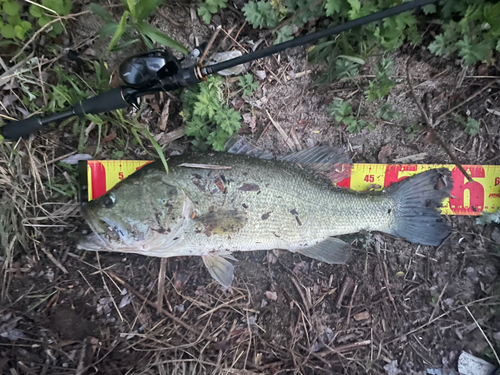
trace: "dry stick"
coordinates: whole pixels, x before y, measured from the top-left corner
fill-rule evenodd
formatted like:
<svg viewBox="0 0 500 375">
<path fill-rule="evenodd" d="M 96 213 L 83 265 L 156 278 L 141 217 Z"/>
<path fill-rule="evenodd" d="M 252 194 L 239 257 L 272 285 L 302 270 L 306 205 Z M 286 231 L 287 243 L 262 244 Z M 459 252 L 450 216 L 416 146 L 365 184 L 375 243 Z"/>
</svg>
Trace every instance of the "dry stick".
<svg viewBox="0 0 500 375">
<path fill-rule="evenodd" d="M 485 339 L 489 345 L 494 354 L 498 364 L 500 365 L 500 359 L 497 353 L 492 344 L 485 333 L 482 328 L 477 321 L 467 306 L 464 306 L 467 311 L 473 319 L 475 323 L 483 335 Z"/>
<path fill-rule="evenodd" d="M 495 83 L 500 82 L 500 80 L 494 80 L 482 88 L 477 91 L 465 100 L 457 105 L 448 110 L 439 116 L 437 118 L 435 123 L 436 125 L 445 117 L 474 98 L 495 84 Z"/>
<path fill-rule="evenodd" d="M 65 267 L 49 252 L 46 248 L 42 246 L 41 248 L 42 250 L 53 263 L 65 274 L 67 274 L 69 273 Z"/>
<path fill-rule="evenodd" d="M 468 181 L 473 182 L 472 178 L 463 167 L 454 154 L 444 143 L 437 133 L 433 126 L 432 122 L 428 115 L 417 98 L 413 88 L 410 71 L 410 65 L 411 55 L 407 62 L 406 70 L 408 83 L 410 90 L 410 92 L 419 110 L 424 118 L 429 132 L 434 131 L 436 139 L 438 143 L 444 150 L 448 155 L 457 167 L 468 180 Z"/>
<path fill-rule="evenodd" d="M 239 29 L 235 37 L 234 36 L 234 40 L 229 47 L 228 50 L 232 50 L 230 49 L 236 44 L 235 42 L 238 38 L 241 32 L 245 25 L 246 25 L 247 21 L 245 20 L 241 27 Z"/>
<path fill-rule="evenodd" d="M 356 293 L 358 288 L 358 284 L 356 283 L 353 290 L 350 301 L 348 309 L 348 313 L 347 317 L 346 326 L 349 326 L 351 315 L 351 313 L 355 296 Z"/>
<path fill-rule="evenodd" d="M 202 65 L 204 60 L 216 38 L 220 32 L 222 28 L 222 26 L 220 25 L 218 25 L 215 31 L 212 35 L 204 51 L 199 60 L 199 64 Z"/>
<path fill-rule="evenodd" d="M 200 332 L 173 315 L 166 310 L 162 308 L 161 310 L 162 314 L 166 316 L 174 321 L 189 331 L 208 340 L 208 341 L 215 342 L 218 340 L 213 337 Z M 155 308 L 157 307 L 157 304 L 149 300 L 129 285 L 129 284 L 113 273 L 110 272 L 109 275 L 125 287 L 129 291 L 144 302 L 145 302 L 152 307 Z"/>
<path fill-rule="evenodd" d="M 157 307 L 157 313 L 160 314 L 163 307 L 164 294 L 165 286 L 165 278 L 166 270 L 167 258 L 161 258 L 159 274 L 158 286 Z"/>
</svg>

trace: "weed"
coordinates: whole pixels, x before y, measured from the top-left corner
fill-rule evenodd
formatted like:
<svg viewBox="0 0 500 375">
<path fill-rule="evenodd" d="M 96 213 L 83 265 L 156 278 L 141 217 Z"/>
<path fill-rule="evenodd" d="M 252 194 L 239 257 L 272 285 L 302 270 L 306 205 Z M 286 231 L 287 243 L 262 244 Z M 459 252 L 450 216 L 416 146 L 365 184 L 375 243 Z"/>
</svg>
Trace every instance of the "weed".
<svg viewBox="0 0 500 375">
<path fill-rule="evenodd" d="M 376 78 L 369 83 L 369 89 L 365 92 L 367 101 L 370 101 L 383 99 L 390 91 L 395 84 L 396 83 L 389 78 L 393 72 L 393 64 L 392 60 L 385 58 L 381 58 L 377 63 L 375 67 Z"/>
<path fill-rule="evenodd" d="M 493 213 L 483 212 L 481 216 L 479 216 L 476 220 L 476 224 L 481 225 L 486 225 L 491 223 L 495 223 L 500 224 L 500 210 L 497 210 L 499 211 Z"/>
<path fill-rule="evenodd" d="M 454 117 L 457 122 L 461 124 L 465 127 L 465 132 L 472 136 L 476 136 L 478 134 L 480 126 L 480 123 L 474 119 L 468 116 L 467 117 L 466 119 L 463 117 L 459 115 L 455 115 Z"/>
<path fill-rule="evenodd" d="M 405 130 L 408 135 L 409 140 L 413 140 L 416 134 L 421 130 L 421 126 L 417 123 L 415 123 L 408 127 Z"/>
<path fill-rule="evenodd" d="M 259 82 L 254 82 L 254 78 L 252 74 L 248 73 L 243 76 L 239 77 L 239 85 L 243 92 L 243 95 L 248 96 L 252 96 L 254 92 L 258 89 L 259 85 Z"/>
<path fill-rule="evenodd" d="M 203 20 L 208 25 L 211 21 L 212 15 L 217 13 L 221 9 L 227 8 L 227 0 L 201 0 L 198 6 L 198 14 Z"/>
<path fill-rule="evenodd" d="M 334 99 L 333 101 L 327 108 L 328 113 L 334 117 L 336 122 L 344 124 L 346 127 L 346 131 L 354 134 L 361 132 L 364 128 L 368 128 L 369 130 L 373 130 L 374 126 L 361 119 L 356 119 L 352 114 L 352 108 L 350 104 L 340 99 Z"/>
<path fill-rule="evenodd" d="M 204 151 L 210 146 L 215 150 L 220 151 L 224 150 L 224 146 L 229 137 L 235 133 L 240 129 L 240 125 L 241 117 L 238 112 L 226 105 L 224 99 L 222 91 L 222 78 L 215 76 L 211 76 L 207 81 L 189 89 L 182 95 L 183 107 L 182 115 L 186 123 L 186 135 L 195 137 L 192 143 L 197 148 Z"/>
<path fill-rule="evenodd" d="M 428 47 L 431 52 L 439 56 L 448 57 L 455 53 L 462 57 L 466 65 L 472 65 L 479 61 L 483 61 L 492 64 L 494 60 L 493 56 L 494 50 L 500 51 L 500 25 L 498 22 L 500 15 L 500 3 L 496 1 L 476 1 L 468 0 L 466 1 L 449 1 L 445 2 L 443 7 L 440 11 L 434 10 L 434 13 L 438 14 L 443 22 L 442 32 L 435 36 L 435 40 Z"/>
<path fill-rule="evenodd" d="M 393 120 L 401 117 L 401 112 L 400 114 L 397 110 L 393 109 L 393 105 L 388 102 L 384 104 L 377 110 L 376 116 L 386 121 L 391 121 Z"/>
<path fill-rule="evenodd" d="M 150 25 L 147 21 L 148 18 L 153 12 L 164 0 L 131 0 L 127 1 L 123 0 L 125 10 L 118 24 L 114 19 L 105 9 L 94 3 L 90 5 L 90 9 L 102 19 L 105 23 L 104 27 L 99 31 L 101 36 L 106 36 L 113 35 L 107 50 L 108 53 L 114 50 L 122 49 L 132 44 L 142 40 L 147 49 L 154 49 L 154 41 L 164 46 L 172 48 L 182 53 L 186 54 L 190 52 L 181 44 Z M 122 39 L 126 39 L 122 44 L 117 43 Z M 140 38 L 135 37 L 133 32 L 137 33 Z"/>
</svg>

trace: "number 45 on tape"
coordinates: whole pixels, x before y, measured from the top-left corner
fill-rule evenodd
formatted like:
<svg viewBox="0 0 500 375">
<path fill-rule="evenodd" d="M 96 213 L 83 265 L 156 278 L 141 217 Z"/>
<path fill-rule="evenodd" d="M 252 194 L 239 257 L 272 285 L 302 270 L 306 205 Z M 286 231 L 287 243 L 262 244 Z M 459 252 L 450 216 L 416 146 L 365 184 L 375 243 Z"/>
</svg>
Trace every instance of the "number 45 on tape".
<svg viewBox="0 0 500 375">
<path fill-rule="evenodd" d="M 470 183 L 454 165 L 420 165 L 412 164 L 408 165 L 374 164 L 354 164 L 351 176 L 336 184 L 339 186 L 359 191 L 363 191 L 371 188 L 379 190 L 405 178 L 433 168 L 447 168 L 452 172 L 453 186 L 450 198 L 445 200 L 441 209 L 442 214 L 455 215 L 479 215 L 483 212 L 496 212 L 500 206 L 500 166 L 467 165 L 463 166 L 475 181 Z M 104 194 L 117 183 L 150 162 L 126 160 L 116 161 L 94 161 L 82 162 L 80 177 L 83 201 L 95 199 Z"/>
</svg>

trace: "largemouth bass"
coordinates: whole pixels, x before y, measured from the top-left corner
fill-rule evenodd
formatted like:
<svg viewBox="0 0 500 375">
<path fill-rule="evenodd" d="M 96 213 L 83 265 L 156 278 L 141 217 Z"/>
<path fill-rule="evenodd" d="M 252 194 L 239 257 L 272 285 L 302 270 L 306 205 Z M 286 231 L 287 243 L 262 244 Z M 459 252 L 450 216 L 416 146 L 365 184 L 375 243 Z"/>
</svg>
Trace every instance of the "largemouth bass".
<svg viewBox="0 0 500 375">
<path fill-rule="evenodd" d="M 363 231 L 379 231 L 403 238 L 414 243 L 437 246 L 450 232 L 449 224 L 442 221 L 437 208 L 450 193 L 452 185 L 450 171 L 443 169 L 434 169 L 396 183 L 381 192 L 356 192 L 335 187 L 329 178 L 341 157 L 338 151 L 327 146 L 321 146 L 294 154 L 284 158 L 267 160 L 256 157 L 226 153 L 191 154 L 170 157 L 168 175 L 161 162 L 149 164 L 119 183 L 105 195 L 84 205 L 81 212 L 94 232 L 77 245 L 81 249 L 134 253 L 156 257 L 201 256 L 212 277 L 227 288 L 232 282 L 235 268 L 229 261 L 231 252 L 260 250 L 285 249 L 331 264 L 344 264 L 349 258 L 349 245 L 335 236 Z"/>
</svg>

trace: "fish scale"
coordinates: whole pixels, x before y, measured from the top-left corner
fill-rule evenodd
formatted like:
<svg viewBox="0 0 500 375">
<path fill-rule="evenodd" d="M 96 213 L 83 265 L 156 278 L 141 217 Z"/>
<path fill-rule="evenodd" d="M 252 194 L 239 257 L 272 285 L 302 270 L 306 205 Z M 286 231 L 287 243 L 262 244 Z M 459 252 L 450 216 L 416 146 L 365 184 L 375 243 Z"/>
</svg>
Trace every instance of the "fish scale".
<svg viewBox="0 0 500 375">
<path fill-rule="evenodd" d="M 336 188 L 329 182 L 321 180 L 295 166 L 283 163 L 250 158 L 240 155 L 216 155 L 210 157 L 188 156 L 170 164 L 168 179 L 173 184 L 188 192 L 196 208 L 198 218 L 202 217 L 212 211 L 228 211 L 236 209 L 239 215 L 246 219 L 246 225 L 236 231 L 228 231 L 223 234 L 215 234 L 203 231 L 196 233 L 195 229 L 199 222 L 193 221 L 187 232 L 181 249 L 177 249 L 177 254 L 199 254 L 217 250 L 244 251 L 284 248 L 291 250 L 296 250 L 319 242 L 330 236 L 352 233 L 362 230 L 388 230 L 394 219 L 393 215 L 386 212 L 394 205 L 389 196 L 382 194 L 372 195 L 347 191 Z M 190 168 L 177 167 L 180 163 L 195 163 L 228 166 L 231 170 L 194 170 Z M 227 189 L 226 194 L 217 187 L 216 181 L 222 181 L 221 174 L 228 182 L 223 186 Z M 245 184 L 258 185 L 260 191 L 243 191 Z M 291 210 L 297 211 L 298 215 L 292 215 Z M 261 218 L 269 213 L 269 217 L 265 219 Z"/>
</svg>

